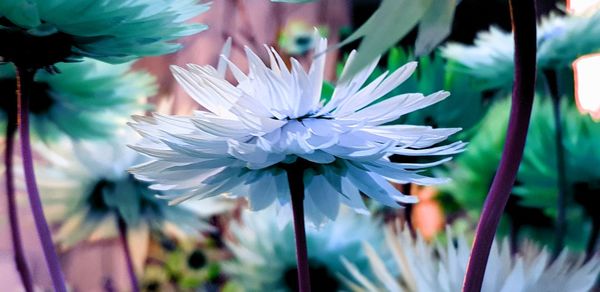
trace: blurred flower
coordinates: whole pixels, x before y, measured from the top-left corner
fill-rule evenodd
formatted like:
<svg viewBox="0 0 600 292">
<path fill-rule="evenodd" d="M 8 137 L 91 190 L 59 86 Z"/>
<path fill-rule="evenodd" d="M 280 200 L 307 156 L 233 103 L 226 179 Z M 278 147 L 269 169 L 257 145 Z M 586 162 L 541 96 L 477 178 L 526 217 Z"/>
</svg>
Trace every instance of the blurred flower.
<svg viewBox="0 0 600 292">
<path fill-rule="evenodd" d="M 293 58 L 291 72 L 275 51 L 269 51 L 271 68 L 267 67 L 253 52 L 246 49 L 251 71 L 248 76 L 231 63 L 227 63 L 239 83 L 236 87 L 224 79 L 225 63 L 221 63 L 218 70 L 210 66 L 188 65 L 188 70 L 172 66 L 175 77 L 191 96 L 208 111 L 196 111 L 192 117 L 170 116 L 156 114 L 152 117 L 137 117 L 133 127 L 145 137 L 134 149 L 151 157 L 152 161 L 133 168 L 132 172 L 140 179 L 152 182 L 152 188 L 165 191 L 174 204 L 196 197 L 200 199 L 227 193 L 237 196 L 247 196 L 252 210 L 264 209 L 277 199 L 281 205 L 289 205 L 290 197 L 286 171 L 287 167 L 304 167 L 305 211 L 310 222 L 319 225 L 327 219 L 336 219 L 341 202 L 361 212 L 367 212 L 358 190 L 388 206 L 399 207 L 399 203 L 415 203 L 417 198 L 403 195 L 386 180 L 404 183 L 431 184 L 442 183 L 446 179 L 427 177 L 418 173 L 423 169 L 444 163 L 448 158 L 428 163 L 393 163 L 388 160 L 389 155 L 414 156 L 450 155 L 462 151 L 465 145 L 461 142 L 434 147 L 459 130 L 455 128 L 434 129 L 426 126 L 398 125 L 383 125 L 407 113 L 417 110 L 444 99 L 450 93 L 442 91 L 426 96 L 419 93 L 403 94 L 378 102 L 381 97 L 404 81 L 415 69 L 417 63 L 410 63 L 390 74 L 384 74 L 364 87 L 364 82 L 374 69 L 375 63 L 346 82 L 337 85 L 330 100 L 325 104 L 320 101 L 323 81 L 324 55 L 317 57 L 308 73 Z M 315 51 L 322 52 L 326 46 L 326 39 L 319 39 Z"/>
<path fill-rule="evenodd" d="M 282 227 L 272 207 L 268 209 L 257 213 L 246 211 L 242 212 L 240 223 L 233 223 L 230 230 L 232 239 L 226 243 L 233 253 L 234 259 L 223 264 L 224 272 L 230 275 L 233 281 L 240 283 L 245 291 L 297 291 L 297 275 L 295 249 L 292 224 L 287 224 Z M 383 247 L 382 225 L 368 216 L 358 215 L 343 208 L 340 220 L 327 225 L 321 229 L 307 228 L 307 243 L 309 252 L 309 266 L 313 291 L 337 291 L 342 288 L 341 275 L 350 276 L 345 270 L 341 258 L 342 257 L 356 265 L 357 269 L 363 273 L 369 274 L 367 258 L 360 248 L 363 241 L 368 242 L 377 247 Z"/>
<path fill-rule="evenodd" d="M 63 73 L 59 74 L 50 74 L 45 71 L 40 71 L 36 74 L 32 97 L 29 107 L 32 118 L 31 124 L 35 134 L 45 141 L 57 140 L 61 134 L 65 134 L 74 139 L 104 138 L 112 135 L 115 129 L 125 124 L 130 115 L 141 112 L 147 108 L 144 104 L 146 98 L 155 93 L 154 78 L 146 73 L 138 72 L 131 72 L 130 64 L 111 65 L 90 59 L 86 59 L 79 63 L 60 63 L 55 66 Z M 16 103 L 15 89 L 16 79 L 14 67 L 9 65 L 0 66 L 0 119 L 5 114 L 11 103 Z"/>
<path fill-rule="evenodd" d="M 160 192 L 149 189 L 147 184 L 136 180 L 126 171 L 129 167 L 144 160 L 142 156 L 125 146 L 126 141 L 132 141 L 135 135 L 126 131 L 116 139 L 111 141 L 90 141 L 71 143 L 65 139 L 49 148 L 41 144 L 37 145 L 39 152 L 51 166 L 37 167 L 40 189 L 49 221 L 60 225 L 54 239 L 64 248 L 68 248 L 83 240 L 94 241 L 118 236 L 118 222 L 124 223 L 128 241 L 132 249 L 134 261 L 140 269 L 146 255 L 150 233 L 155 232 L 182 237 L 186 235 L 198 235 L 200 231 L 210 230 L 208 224 L 202 221 L 199 216 L 184 206 L 170 207 L 162 200 L 155 197 Z"/>
<path fill-rule="evenodd" d="M 407 230 L 395 236 L 390 228 L 386 232 L 386 242 L 400 271 L 400 278 L 395 278 L 393 273 L 388 270 L 374 248 L 368 244 L 364 248 L 368 255 L 375 278 L 369 278 L 359 272 L 353 264 L 347 263 L 347 269 L 353 273 L 353 291 L 460 291 L 461 289 L 470 252 L 469 245 L 463 236 L 454 236 L 449 232 L 446 244 L 438 243 L 427 243 L 419 236 L 414 240 Z M 584 263 L 584 256 L 570 257 L 565 250 L 553 262 L 550 255 L 545 248 L 541 250 L 527 243 L 518 254 L 511 254 L 507 240 L 501 243 L 495 242 L 492 247 L 482 288 L 483 292 L 507 291 L 530 292 L 537 291 L 588 291 L 593 287 L 600 272 L 600 256 L 596 256 L 589 261 Z"/>
<path fill-rule="evenodd" d="M 315 47 L 314 29 L 311 25 L 301 20 L 291 20 L 283 27 L 279 35 L 278 41 L 278 45 L 282 53 L 292 56 L 297 56 L 306 54 Z"/>
<path fill-rule="evenodd" d="M 542 19 L 538 27 L 537 39 L 538 55 L 537 65 L 539 70 L 570 68 L 571 63 L 578 57 L 595 52 L 600 48 L 600 38 L 594 36 L 600 35 L 600 11 L 588 17 L 578 16 L 559 16 L 552 14 Z M 473 46 L 454 43 L 450 43 L 442 50 L 444 56 L 460 65 L 459 69 L 477 78 L 482 84 L 482 89 L 487 89 L 500 87 L 510 89 L 513 78 L 513 57 L 514 45 L 511 33 L 503 31 L 496 27 L 491 27 L 489 31 L 481 32 L 477 37 Z"/>
<path fill-rule="evenodd" d="M 196 291 L 204 285 L 220 276 L 220 269 L 217 262 L 224 259 L 214 256 L 220 252 L 213 246 L 204 241 L 200 242 L 194 237 L 175 241 L 168 240 L 162 248 L 160 254 L 150 254 L 148 262 L 145 268 L 144 276 L 142 281 L 146 291 Z"/>
<path fill-rule="evenodd" d="M 0 47 L 0 54 L 5 60 L 34 69 L 51 66 L 57 62 L 77 60 L 84 56 L 112 63 L 119 63 L 145 56 L 159 55 L 173 52 L 179 49 L 181 45 L 171 42 L 179 38 L 199 32 L 208 27 L 201 24 L 184 24 L 185 21 L 209 9 L 208 4 L 197 4 L 197 0 L 135 0 L 131 1 L 111 0 L 100 1 L 94 0 L 71 1 L 65 0 L 6 0 L 0 2 L 0 38 L 12 45 Z"/>
</svg>

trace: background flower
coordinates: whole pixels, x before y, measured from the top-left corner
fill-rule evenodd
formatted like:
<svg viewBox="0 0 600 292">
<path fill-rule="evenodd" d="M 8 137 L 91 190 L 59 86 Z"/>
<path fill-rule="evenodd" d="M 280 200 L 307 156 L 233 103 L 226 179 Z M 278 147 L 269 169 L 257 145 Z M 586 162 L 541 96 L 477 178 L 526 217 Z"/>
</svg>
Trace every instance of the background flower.
<svg viewBox="0 0 600 292">
<path fill-rule="evenodd" d="M 112 63 L 119 63 L 147 56 L 159 55 L 173 52 L 180 48 L 179 44 L 170 41 L 202 31 L 207 27 L 200 24 L 184 24 L 185 21 L 209 9 L 207 4 L 199 4 L 194 0 L 175 1 L 171 0 L 138 0 L 130 1 L 110 0 L 106 1 L 86 0 L 76 2 L 64 0 L 7 0 L 0 2 L 0 36 L 13 46 L 1 46 L 0 53 L 6 60 L 37 69 L 46 66 L 50 66 L 57 62 L 66 61 L 88 57 Z"/>
<path fill-rule="evenodd" d="M 548 69 L 569 69 L 571 64 L 577 57 L 597 51 L 600 47 L 599 38 L 593 36 L 600 36 L 600 11 L 590 16 L 560 16 L 553 14 L 543 18 L 538 26 L 537 41 L 538 50 L 537 54 L 538 58 L 537 66 L 540 71 Z M 479 33 L 473 46 L 454 43 L 447 44 L 442 50 L 444 56 L 456 62 L 456 69 L 465 72 L 479 80 L 481 89 L 501 88 L 510 90 L 512 82 L 514 44 L 512 40 L 512 34 L 492 26 L 489 31 Z"/>
<path fill-rule="evenodd" d="M 400 271 L 400 278 L 395 278 L 393 273 L 388 271 L 382 260 L 388 258 L 379 256 L 376 249 L 367 244 L 364 249 L 368 255 L 375 278 L 369 278 L 359 272 L 354 265 L 348 263 L 346 268 L 354 274 L 352 291 L 460 291 L 463 281 L 470 252 L 469 245 L 464 236 L 455 236 L 448 232 L 446 242 L 427 243 L 419 236 L 414 240 L 407 229 L 396 235 L 388 228 L 386 234 L 386 242 Z M 517 254 L 511 254 L 507 240 L 499 244 L 496 240 L 492 247 L 482 288 L 483 292 L 498 291 L 590 291 L 600 273 L 600 257 L 596 256 L 586 263 L 583 256 L 571 256 L 564 250 L 554 262 L 545 248 L 541 250 L 530 244 L 525 244 Z"/>
<path fill-rule="evenodd" d="M 273 207 L 266 210 L 256 213 L 243 210 L 240 223 L 233 223 L 230 228 L 232 238 L 227 243 L 234 256 L 233 260 L 223 264 L 224 271 L 231 276 L 232 281 L 239 283 L 242 290 L 247 291 L 293 291 L 297 289 L 295 248 L 293 241 L 293 224 L 282 224 Z M 383 240 L 382 227 L 378 221 L 374 221 L 368 216 L 357 215 L 347 209 L 340 214 L 340 220 L 327 225 L 321 229 L 307 228 L 307 242 L 309 253 L 309 267 L 314 290 L 329 291 L 336 291 L 343 288 L 340 275 L 350 276 L 344 269 L 341 257 L 355 264 L 361 272 L 369 274 L 367 256 L 362 252 L 361 247 L 363 241 L 368 242 L 376 247 L 383 247 Z"/>
<path fill-rule="evenodd" d="M 290 198 L 286 167 L 299 167 L 304 169 L 304 181 L 306 196 L 304 200 L 306 216 L 312 223 L 319 225 L 327 219 L 335 219 L 341 202 L 361 212 L 366 211 L 358 190 L 388 206 L 399 207 L 399 203 L 415 203 L 415 197 L 405 196 L 386 180 L 405 183 L 428 184 L 442 183 L 446 180 L 428 177 L 418 173 L 423 169 L 444 163 L 447 159 L 426 163 L 391 163 L 387 157 L 394 154 L 402 156 L 426 156 L 449 155 L 462 151 L 465 145 L 461 142 L 438 146 L 449 136 L 457 132 L 456 128 L 435 129 L 425 126 L 399 125 L 384 125 L 407 113 L 420 109 L 444 99 L 449 93 L 442 91 L 426 96 L 419 93 L 403 94 L 377 102 L 380 98 L 408 78 L 416 67 L 416 63 L 410 63 L 389 74 L 383 74 L 376 80 L 361 88 L 375 67 L 375 63 L 346 82 L 337 85 L 328 103 L 321 102 L 324 55 L 316 58 L 308 73 L 292 58 L 292 70 L 288 69 L 277 53 L 270 51 L 271 67 L 267 67 L 249 48 L 247 54 L 250 65 L 249 75 L 243 74 L 233 63 L 227 63 L 239 84 L 235 86 L 223 79 L 226 59 L 216 69 L 210 66 L 188 65 L 188 69 L 173 67 L 175 78 L 206 111 L 197 111 L 190 117 L 155 115 L 151 117 L 137 117 L 133 127 L 145 137 L 134 149 L 151 157 L 151 161 L 133 168 L 132 172 L 141 180 L 152 182 L 152 187 L 166 191 L 174 204 L 193 198 L 204 198 L 226 193 L 249 198 L 251 210 L 260 210 L 277 201 L 282 205 L 288 205 Z M 320 39 L 315 51 L 320 52 L 326 49 L 326 39 Z"/>
<path fill-rule="evenodd" d="M 130 64 L 112 65 L 90 59 L 77 63 L 59 63 L 55 67 L 62 72 L 58 74 L 51 74 L 45 71 L 39 71 L 36 75 L 29 109 L 32 117 L 32 129 L 36 136 L 47 142 L 55 140 L 65 134 L 74 139 L 106 138 L 113 135 L 115 129 L 123 126 L 131 114 L 142 112 L 150 106 L 145 104 L 147 97 L 155 94 L 154 78 L 146 73 L 131 71 Z M 15 74 L 14 67 L 10 65 L 0 65 L 0 93 L 2 97 L 0 101 L 0 117 L 4 119 L 7 110 L 16 99 L 15 92 Z"/>
<path fill-rule="evenodd" d="M 141 270 L 146 255 L 150 233 L 155 232 L 172 236 L 200 235 L 199 231 L 206 231 L 211 229 L 208 224 L 202 221 L 199 216 L 184 206 L 169 207 L 165 201 L 155 198 L 160 192 L 149 189 L 147 184 L 136 180 L 126 171 L 129 167 L 145 159 L 124 144 L 134 136 L 129 133 L 129 137 L 122 135 L 117 140 L 71 143 L 67 140 L 39 151 L 51 165 L 38 168 L 39 185 L 49 221 L 60 226 L 54 238 L 65 249 L 85 240 L 92 241 L 109 238 L 116 238 L 120 221 L 126 226 L 127 236 L 137 268 Z"/>
</svg>

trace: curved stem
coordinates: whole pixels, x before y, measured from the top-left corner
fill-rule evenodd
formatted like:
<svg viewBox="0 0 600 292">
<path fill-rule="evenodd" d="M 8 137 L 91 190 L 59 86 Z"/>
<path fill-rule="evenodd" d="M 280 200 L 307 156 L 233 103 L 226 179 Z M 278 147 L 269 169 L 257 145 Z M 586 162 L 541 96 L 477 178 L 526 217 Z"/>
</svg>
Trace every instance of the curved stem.
<svg viewBox="0 0 600 292">
<path fill-rule="evenodd" d="M 37 186 L 35 177 L 31 147 L 30 143 L 28 110 L 29 106 L 29 96 L 32 88 L 35 71 L 30 69 L 20 70 L 22 68 L 17 67 L 17 100 L 18 114 L 17 119 L 19 126 L 19 134 L 21 141 L 21 148 L 24 171 L 27 189 L 30 203 L 37 231 L 40 238 L 46 261 L 54 287 L 54 290 L 58 292 L 66 292 L 66 287 L 57 255 L 53 243 L 50 231 L 45 218 L 42 204 Z"/>
<path fill-rule="evenodd" d="M 562 121 L 560 103 L 560 97 L 558 91 L 556 73 L 552 70 L 545 70 L 544 72 L 547 82 L 549 91 L 552 99 L 555 134 L 554 136 L 555 140 L 557 166 L 558 184 L 558 193 L 556 205 L 557 209 L 555 248 L 554 249 L 554 257 L 557 257 L 564 246 L 564 241 L 566 226 L 566 199 L 568 195 L 567 182 L 566 178 L 565 157 L 564 148 L 562 143 L 564 134 L 563 133 Z"/>
<path fill-rule="evenodd" d="M 33 292 L 33 283 L 30 271 L 28 267 L 24 250 L 20 229 L 14 182 L 13 163 L 14 143 L 15 135 L 17 128 L 17 101 L 9 100 L 10 106 L 7 113 L 7 119 L 5 143 L 6 146 L 4 155 L 5 163 L 5 178 L 8 214 L 10 226 L 10 230 L 14 255 L 15 263 L 23 284 L 25 291 L 29 292 Z"/>
<path fill-rule="evenodd" d="M 307 247 L 305 227 L 304 216 L 304 188 L 303 175 L 304 169 L 296 165 L 291 165 L 287 170 L 288 182 L 290 189 L 292 207 L 295 238 L 298 278 L 298 287 L 300 292 L 310 292 L 311 290 L 309 268 Z"/>
<path fill-rule="evenodd" d="M 127 227 L 123 219 L 119 218 L 118 222 L 119 234 L 120 240 L 124 251 L 127 268 L 128 274 L 130 279 L 132 291 L 136 292 L 140 290 L 139 285 L 135 271 L 135 267 L 134 266 L 132 257 L 127 238 Z"/>
<path fill-rule="evenodd" d="M 536 70 L 536 25 L 535 0 L 510 0 L 510 8 L 515 44 L 515 79 L 513 91 L 511 110 L 505 145 L 499 167 L 485 202 L 475 235 L 472 252 L 469 261 L 463 286 L 463 291 L 472 292 L 477 292 L 481 290 L 482 285 L 489 254 L 497 227 L 511 192 L 523 154 L 530 118 L 533 101 Z"/>
</svg>

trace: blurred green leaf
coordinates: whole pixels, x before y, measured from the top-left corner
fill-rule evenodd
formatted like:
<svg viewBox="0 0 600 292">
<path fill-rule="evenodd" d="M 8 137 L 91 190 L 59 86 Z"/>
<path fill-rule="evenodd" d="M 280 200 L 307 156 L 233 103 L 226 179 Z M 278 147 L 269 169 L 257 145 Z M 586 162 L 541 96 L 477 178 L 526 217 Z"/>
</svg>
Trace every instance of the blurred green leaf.
<svg viewBox="0 0 600 292">
<path fill-rule="evenodd" d="M 450 34 L 453 19 L 455 10 L 457 4 L 457 0 L 434 0 L 427 11 L 423 16 L 420 23 L 419 22 L 418 34 L 415 45 L 415 55 L 420 56 L 428 54 L 442 41 Z"/>
<path fill-rule="evenodd" d="M 357 30 L 345 40 L 337 46 L 340 47 L 356 40 L 362 38 L 357 55 L 341 79 L 344 80 L 355 74 L 377 57 L 392 47 L 403 37 L 410 32 L 423 16 L 431 4 L 432 0 L 384 0 L 380 6 L 368 20 Z"/>
</svg>

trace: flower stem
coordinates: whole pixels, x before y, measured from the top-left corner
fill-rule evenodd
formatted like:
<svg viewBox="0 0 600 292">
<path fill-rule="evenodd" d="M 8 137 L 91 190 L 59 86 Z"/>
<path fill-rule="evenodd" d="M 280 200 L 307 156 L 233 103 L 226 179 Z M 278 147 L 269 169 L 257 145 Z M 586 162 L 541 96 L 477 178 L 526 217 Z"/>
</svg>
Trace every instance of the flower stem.
<svg viewBox="0 0 600 292">
<path fill-rule="evenodd" d="M 34 79 L 35 70 L 27 69 L 22 70 L 17 65 L 17 103 L 18 111 L 17 122 L 19 125 L 19 133 L 21 141 L 21 148 L 24 171 L 27 189 L 30 203 L 37 231 L 41 241 L 48 269 L 56 292 L 66 292 L 66 287 L 57 255 L 53 243 L 50 231 L 45 218 L 42 203 L 36 183 L 30 140 L 29 129 L 29 118 L 28 114 L 30 93 Z"/>
<path fill-rule="evenodd" d="M 7 203 L 8 213 L 12 243 L 16 267 L 20 275 L 25 291 L 29 292 L 33 292 L 33 281 L 27 263 L 21 236 L 15 190 L 14 182 L 13 163 L 15 134 L 17 130 L 17 103 L 11 98 L 9 101 L 10 107 L 7 112 L 7 119 L 5 143 L 5 178 L 7 198 Z"/>
<path fill-rule="evenodd" d="M 554 257 L 557 257 L 564 246 L 564 241 L 566 225 L 566 200 L 568 193 L 566 175 L 564 147 L 563 146 L 563 132 L 560 102 L 560 97 L 558 92 L 556 74 L 553 70 L 545 70 L 544 74 L 547 81 L 549 91 L 552 99 L 555 134 L 554 136 L 555 140 L 558 182 L 557 211 L 555 238 Z"/>
<path fill-rule="evenodd" d="M 135 271 L 132 257 L 127 238 L 127 227 L 125 221 L 119 217 L 118 223 L 119 233 L 120 240 L 124 251 L 127 268 L 131 284 L 132 291 L 136 292 L 140 290 L 139 285 Z"/>
<path fill-rule="evenodd" d="M 298 278 L 298 287 L 300 292 L 310 292 L 311 290 L 307 247 L 305 227 L 304 216 L 304 188 L 303 175 L 304 169 L 295 165 L 291 165 L 287 170 L 288 182 L 290 189 L 292 207 L 295 238 Z"/>
<path fill-rule="evenodd" d="M 482 285 L 489 254 L 497 227 L 511 192 L 523 154 L 530 118 L 533 101 L 536 72 L 536 25 L 535 0 L 509 0 L 515 45 L 515 79 L 513 91 L 511 110 L 505 145 L 499 167 L 485 202 L 475 235 L 472 252 L 469 261 L 463 286 L 463 291 L 470 292 L 477 292 L 481 290 Z"/>
</svg>

